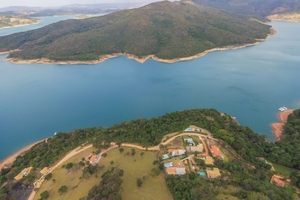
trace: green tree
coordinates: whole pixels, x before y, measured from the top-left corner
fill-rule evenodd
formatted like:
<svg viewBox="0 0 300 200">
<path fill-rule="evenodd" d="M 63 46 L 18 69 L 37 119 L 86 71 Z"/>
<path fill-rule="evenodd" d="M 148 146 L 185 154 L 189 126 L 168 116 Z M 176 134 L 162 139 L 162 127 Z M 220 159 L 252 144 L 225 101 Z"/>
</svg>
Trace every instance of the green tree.
<svg viewBox="0 0 300 200">
<path fill-rule="evenodd" d="M 123 148 L 119 148 L 120 153 L 121 153 L 125 150 Z"/>
<path fill-rule="evenodd" d="M 138 178 L 137 181 L 137 186 L 140 187 L 141 187 L 143 182 L 142 179 Z"/>
<path fill-rule="evenodd" d="M 45 176 L 45 180 L 50 180 L 52 177 L 52 173 L 50 173 Z"/>
<path fill-rule="evenodd" d="M 41 196 L 40 200 L 44 200 L 49 198 L 49 192 L 46 190 L 40 194 L 40 198 Z"/>
<path fill-rule="evenodd" d="M 66 169 L 70 169 L 75 165 L 72 163 L 67 163 L 66 168 Z"/>
<path fill-rule="evenodd" d="M 114 161 L 112 159 L 110 162 L 110 165 L 113 165 L 114 163 Z"/>
<path fill-rule="evenodd" d="M 143 152 L 142 152 L 141 151 L 140 155 L 142 158 L 145 153 Z"/>
<path fill-rule="evenodd" d="M 136 152 L 134 148 L 132 148 L 131 151 L 131 155 L 134 156 Z"/>
<path fill-rule="evenodd" d="M 64 192 L 65 194 L 68 190 L 68 189 L 66 185 L 64 185 L 60 187 L 58 191 L 60 194 L 61 196 Z"/>
<path fill-rule="evenodd" d="M 107 157 L 107 153 L 104 153 L 103 152 L 102 157 L 106 158 L 104 157 Z"/>
</svg>

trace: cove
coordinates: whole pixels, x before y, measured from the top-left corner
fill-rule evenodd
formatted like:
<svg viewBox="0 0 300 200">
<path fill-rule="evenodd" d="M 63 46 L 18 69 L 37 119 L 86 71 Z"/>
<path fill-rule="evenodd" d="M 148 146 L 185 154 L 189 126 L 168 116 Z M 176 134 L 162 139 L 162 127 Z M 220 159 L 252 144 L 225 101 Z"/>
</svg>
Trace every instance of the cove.
<svg viewBox="0 0 300 200">
<path fill-rule="evenodd" d="M 221 51 L 210 53 L 203 57 L 197 59 L 171 64 L 162 63 L 149 59 L 143 64 L 138 63 L 123 56 L 111 59 L 101 63 L 93 65 L 12 64 L 2 60 L 8 55 L 0 55 L 0 160 L 29 143 L 51 136 L 55 132 L 63 132 L 78 128 L 108 126 L 133 119 L 157 117 L 167 112 L 195 108 L 213 108 L 236 117 L 241 125 L 248 126 L 259 134 L 266 134 L 270 140 L 275 139 L 271 133 L 270 123 L 277 120 L 278 107 L 284 106 L 291 108 L 299 108 L 300 92 L 300 49 L 299 42 L 300 23 L 284 22 L 271 22 L 278 33 L 266 41 L 254 46 L 235 50 Z M 24 27 L 14 27 L 11 32 L 24 31 Z M 61 19 L 50 17 L 46 19 L 51 23 Z M 25 29 L 38 28 L 32 24 Z M 0 29 L 0 34 L 4 36 L 3 29 Z"/>
</svg>

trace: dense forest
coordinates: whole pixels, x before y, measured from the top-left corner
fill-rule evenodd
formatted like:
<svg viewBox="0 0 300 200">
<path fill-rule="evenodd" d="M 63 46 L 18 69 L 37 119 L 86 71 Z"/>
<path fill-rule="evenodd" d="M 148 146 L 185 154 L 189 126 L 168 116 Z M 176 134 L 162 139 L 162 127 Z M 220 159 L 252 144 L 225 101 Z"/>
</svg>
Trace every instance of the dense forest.
<svg viewBox="0 0 300 200">
<path fill-rule="evenodd" d="M 14 52 L 9 55 L 9 58 L 34 59 L 45 58 L 58 61 L 79 60 L 79 61 L 92 60 L 98 60 L 99 56 L 117 53 L 125 53 L 134 55 L 138 57 L 144 57 L 150 55 L 154 55 L 159 58 L 166 59 L 172 59 L 192 56 L 209 49 L 228 46 L 245 45 L 243 44 L 255 43 L 257 39 L 265 38 L 270 32 L 270 26 L 248 18 L 237 15 L 233 12 L 228 13 L 222 10 L 206 7 L 190 2 L 175 2 L 163 1 L 161 2 L 153 3 L 137 9 L 123 10 L 103 16 L 80 20 L 67 20 L 52 24 L 39 29 L 0 37 L 0 50 L 5 51 L 19 49 L 20 51 Z"/>
<path fill-rule="evenodd" d="M 8 180 L 9 184 L 0 189 L 0 197 L 7 197 L 14 186 L 9 183 L 15 183 L 12 178 L 25 167 L 33 166 L 36 171 L 46 166 L 51 166 L 60 159 L 69 151 L 81 145 L 91 143 L 97 148 L 105 147 L 111 142 L 123 143 L 126 142 L 139 144 L 148 147 L 159 144 L 163 136 L 171 132 L 182 131 L 192 124 L 207 129 L 217 138 L 222 139 L 224 144 L 230 145 L 243 159 L 263 172 L 268 169 L 258 157 L 263 157 L 272 162 L 300 170 L 300 158 L 299 151 L 300 139 L 299 135 L 300 131 L 300 110 L 296 110 L 289 117 L 288 122 L 285 126 L 285 137 L 282 141 L 274 143 L 268 141 L 264 135 L 259 135 L 253 132 L 250 128 L 238 125 L 232 118 L 226 115 L 222 116 L 214 109 L 193 109 L 169 113 L 160 117 L 149 119 L 139 119 L 126 122 L 106 128 L 94 128 L 80 129 L 67 133 L 60 133 L 36 145 L 28 152 L 18 157 L 11 167 L 0 170 L 0 185 Z M 31 172 L 28 176 L 23 178 L 20 182 L 25 186 L 32 184 L 39 175 Z M 299 187 L 300 185 L 300 176 L 296 173 L 291 174 L 292 183 Z M 247 177 L 243 177 L 243 179 L 237 178 L 234 180 L 239 187 L 243 187 L 241 180 L 246 181 Z M 229 163 L 221 163 L 219 167 L 230 171 Z M 251 186 L 249 191 L 255 191 L 264 190 Z M 275 194 L 280 195 L 285 199 L 287 194 L 281 194 Z M 257 179 L 253 176 L 256 182 L 260 180 Z M 258 175 L 263 173 L 254 172 Z M 233 163 L 237 166 L 241 164 Z M 268 192 L 264 194 L 269 196 Z M 253 172 L 249 171 L 250 175 Z M 267 185 L 265 187 L 272 187 Z"/>
</svg>

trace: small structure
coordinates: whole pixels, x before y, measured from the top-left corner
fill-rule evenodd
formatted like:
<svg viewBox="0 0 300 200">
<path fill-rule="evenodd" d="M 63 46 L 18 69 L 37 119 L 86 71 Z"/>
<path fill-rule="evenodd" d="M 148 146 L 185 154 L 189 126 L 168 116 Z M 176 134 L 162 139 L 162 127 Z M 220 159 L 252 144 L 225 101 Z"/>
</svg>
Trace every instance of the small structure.
<svg viewBox="0 0 300 200">
<path fill-rule="evenodd" d="M 205 159 L 205 164 L 208 165 L 214 165 L 214 159 L 210 156 L 206 156 Z"/>
<path fill-rule="evenodd" d="M 211 154 L 212 152 L 213 157 L 221 157 L 221 155 L 219 147 L 215 146 L 217 145 L 212 145 L 210 148 Z"/>
<path fill-rule="evenodd" d="M 94 154 L 90 157 L 89 162 L 90 160 L 90 164 L 94 164 L 98 161 L 99 157 L 98 155 Z"/>
<path fill-rule="evenodd" d="M 166 154 L 164 154 L 163 157 L 164 160 L 169 158 L 170 157 Z"/>
<path fill-rule="evenodd" d="M 270 183 L 274 184 L 279 187 L 284 187 L 285 186 L 285 182 L 281 180 L 275 175 L 273 175 L 270 181 Z"/>
<path fill-rule="evenodd" d="M 182 175 L 186 174 L 186 169 L 183 167 L 170 167 L 166 168 L 166 173 L 170 175 L 172 174 L 173 175 Z"/>
<path fill-rule="evenodd" d="M 186 150 L 182 149 L 174 150 L 175 149 L 171 150 L 173 149 L 169 149 L 169 154 L 170 152 L 173 157 L 176 156 L 180 156 L 185 154 Z"/>
<path fill-rule="evenodd" d="M 20 180 L 25 176 L 26 176 L 30 173 L 33 168 L 34 167 L 30 167 L 23 169 L 18 175 L 13 178 L 18 181 L 19 180 Z"/>
<path fill-rule="evenodd" d="M 201 144 L 199 144 L 196 146 L 191 146 L 191 152 L 197 152 L 202 153 L 204 149 L 202 142 Z"/>
<path fill-rule="evenodd" d="M 48 172 L 49 168 L 48 167 L 44 167 L 40 172 L 43 176 L 44 175 Z"/>
<path fill-rule="evenodd" d="M 185 131 L 193 131 L 193 129 L 189 127 L 190 128 L 185 129 Z"/>
<path fill-rule="evenodd" d="M 191 138 L 183 138 L 184 142 L 193 143 L 194 143 L 193 139 Z"/>
<path fill-rule="evenodd" d="M 215 178 L 221 177 L 221 176 L 220 172 L 218 168 L 213 168 L 211 169 L 207 169 L 206 171 L 208 178 L 216 179 Z"/>
</svg>

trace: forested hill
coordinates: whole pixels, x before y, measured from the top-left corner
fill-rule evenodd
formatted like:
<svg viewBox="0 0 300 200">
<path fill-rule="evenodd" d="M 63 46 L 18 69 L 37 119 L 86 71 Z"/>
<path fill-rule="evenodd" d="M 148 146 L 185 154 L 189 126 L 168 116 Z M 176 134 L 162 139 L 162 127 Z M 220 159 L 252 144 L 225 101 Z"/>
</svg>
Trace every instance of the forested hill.
<svg viewBox="0 0 300 200">
<path fill-rule="evenodd" d="M 6 51 L 16 49 L 20 49 L 20 51 L 9 54 L 10 58 L 30 59 L 45 58 L 58 61 L 75 60 L 97 60 L 102 55 L 117 53 L 124 53 L 142 57 L 149 55 L 154 55 L 159 58 L 166 59 L 170 59 L 193 56 L 206 50 L 218 47 L 223 47 L 231 45 L 242 45 L 256 42 L 256 38 L 265 38 L 270 31 L 268 26 L 233 13 L 225 13 L 224 11 L 199 5 L 189 1 L 183 2 L 172 2 L 165 1 L 150 4 L 140 8 L 128 10 L 124 10 L 100 17 L 81 20 L 68 20 L 49 25 L 43 28 L 26 32 L 0 37 L 0 51 Z"/>
</svg>

